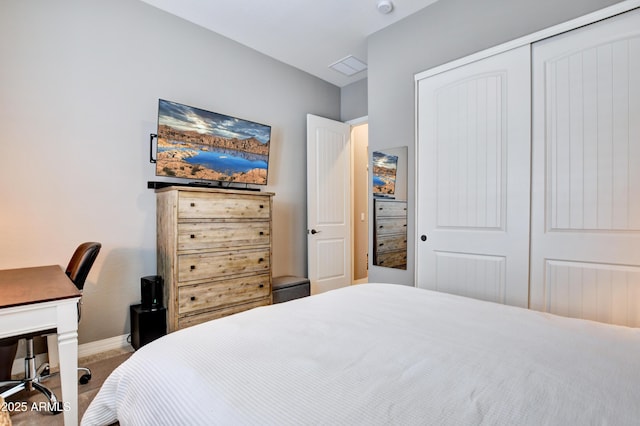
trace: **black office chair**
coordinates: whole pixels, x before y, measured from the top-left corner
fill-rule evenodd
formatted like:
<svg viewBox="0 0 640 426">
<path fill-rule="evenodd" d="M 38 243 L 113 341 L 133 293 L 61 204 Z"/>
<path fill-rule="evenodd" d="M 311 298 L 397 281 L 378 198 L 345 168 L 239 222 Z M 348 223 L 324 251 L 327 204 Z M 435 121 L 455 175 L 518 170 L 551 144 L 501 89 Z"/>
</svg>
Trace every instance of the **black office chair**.
<svg viewBox="0 0 640 426">
<path fill-rule="evenodd" d="M 24 389 L 30 391 L 34 389 L 44 394 L 50 402 L 50 407 L 59 407 L 54 412 L 61 412 L 55 394 L 41 383 L 55 375 L 50 373 L 49 363 L 45 363 L 36 370 L 33 337 L 55 333 L 54 329 L 4 339 L 5 346 L 11 347 L 15 357 L 15 347 L 19 339 L 26 339 L 25 372 L 24 378 L 17 380 L 10 380 L 0 381 L 0 396 L 6 398 Z M 80 245 L 75 251 L 65 271 L 67 275 L 80 291 L 82 292 L 87 276 L 101 248 L 101 244 L 96 242 L 87 242 Z M 86 384 L 91 378 L 91 371 L 83 366 L 77 369 L 84 373 L 78 381 L 82 384 Z M 78 321 L 80 320 L 81 310 L 81 302 L 78 302 Z M 13 364 L 13 356 L 6 363 Z"/>
</svg>

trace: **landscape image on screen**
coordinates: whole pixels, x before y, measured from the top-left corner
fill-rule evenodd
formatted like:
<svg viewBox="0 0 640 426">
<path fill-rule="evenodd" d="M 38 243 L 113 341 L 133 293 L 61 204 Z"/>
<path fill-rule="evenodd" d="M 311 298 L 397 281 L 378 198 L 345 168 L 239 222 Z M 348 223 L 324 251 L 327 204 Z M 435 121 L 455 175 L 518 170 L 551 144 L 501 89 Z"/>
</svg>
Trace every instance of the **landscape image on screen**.
<svg viewBox="0 0 640 426">
<path fill-rule="evenodd" d="M 160 99 L 159 101 L 156 164 L 156 175 L 199 180 L 267 185 L 267 177 L 271 127 L 265 125 L 228 116 Z"/>
<path fill-rule="evenodd" d="M 390 155 L 379 152 L 373 152 L 373 192 L 374 196 L 389 196 L 395 194 L 396 173 L 398 160 L 397 156 Z"/>
</svg>

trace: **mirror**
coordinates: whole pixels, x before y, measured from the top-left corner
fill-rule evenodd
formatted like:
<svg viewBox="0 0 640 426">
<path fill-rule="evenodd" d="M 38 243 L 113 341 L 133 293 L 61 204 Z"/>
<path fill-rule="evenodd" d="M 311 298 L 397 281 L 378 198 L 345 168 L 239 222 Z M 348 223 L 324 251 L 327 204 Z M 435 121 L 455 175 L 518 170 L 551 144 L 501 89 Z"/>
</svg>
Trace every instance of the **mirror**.
<svg viewBox="0 0 640 426">
<path fill-rule="evenodd" d="M 400 147 L 373 151 L 371 160 L 373 207 L 373 265 L 406 270 L 407 266 L 407 153 L 407 147 Z"/>
</svg>

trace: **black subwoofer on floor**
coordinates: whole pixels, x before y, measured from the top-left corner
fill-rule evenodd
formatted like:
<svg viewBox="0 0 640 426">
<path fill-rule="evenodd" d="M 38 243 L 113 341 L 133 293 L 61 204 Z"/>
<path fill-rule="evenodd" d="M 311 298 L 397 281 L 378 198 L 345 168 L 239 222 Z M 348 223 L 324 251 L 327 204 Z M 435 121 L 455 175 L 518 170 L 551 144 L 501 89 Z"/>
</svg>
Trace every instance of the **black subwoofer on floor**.
<svg viewBox="0 0 640 426">
<path fill-rule="evenodd" d="M 166 308 L 148 309 L 144 309 L 140 303 L 139 305 L 130 305 L 131 331 L 131 344 L 136 350 L 158 338 L 166 335 Z"/>
</svg>

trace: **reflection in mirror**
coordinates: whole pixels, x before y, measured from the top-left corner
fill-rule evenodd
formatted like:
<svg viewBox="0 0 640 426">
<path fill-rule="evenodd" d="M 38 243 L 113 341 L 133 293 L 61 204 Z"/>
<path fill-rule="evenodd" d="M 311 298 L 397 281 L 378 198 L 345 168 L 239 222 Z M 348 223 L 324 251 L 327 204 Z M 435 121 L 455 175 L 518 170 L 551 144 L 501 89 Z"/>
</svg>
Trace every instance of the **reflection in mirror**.
<svg viewBox="0 0 640 426">
<path fill-rule="evenodd" d="M 407 264 L 407 147 L 401 147 L 372 152 L 372 190 L 374 199 L 373 230 L 373 265 L 406 270 Z"/>
<path fill-rule="evenodd" d="M 383 197 L 394 198 L 395 192 L 397 170 L 398 156 L 378 151 L 372 153 L 373 173 L 373 193 L 374 197 Z"/>
</svg>

